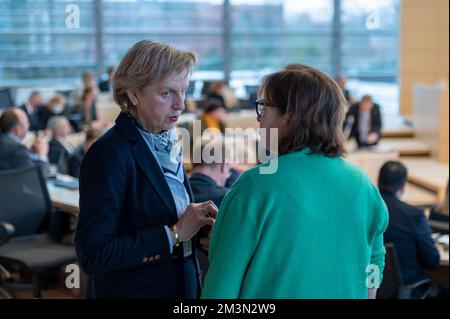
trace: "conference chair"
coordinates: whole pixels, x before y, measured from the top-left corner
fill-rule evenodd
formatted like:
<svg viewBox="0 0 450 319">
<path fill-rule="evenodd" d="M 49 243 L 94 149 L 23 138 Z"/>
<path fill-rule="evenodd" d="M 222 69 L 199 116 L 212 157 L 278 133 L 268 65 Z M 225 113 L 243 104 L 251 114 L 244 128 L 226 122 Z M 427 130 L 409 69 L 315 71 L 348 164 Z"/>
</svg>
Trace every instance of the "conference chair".
<svg viewBox="0 0 450 319">
<path fill-rule="evenodd" d="M 397 253 L 395 247 L 393 243 L 386 243 L 385 246 L 386 251 L 385 260 L 385 266 L 383 275 L 383 279 L 379 289 L 378 288 L 376 299 L 410 299 L 413 289 L 420 287 L 420 286 L 429 284 L 429 280 L 427 279 L 408 285 L 405 285 L 402 278 L 398 261 Z M 426 298 L 431 291 L 431 287 L 421 296 L 421 300 L 422 299 Z"/>
<path fill-rule="evenodd" d="M 8 298 L 14 298 L 12 290 L 17 289 L 32 288 L 34 298 L 41 298 L 43 279 L 49 273 L 65 265 L 76 261 L 76 255 L 73 245 L 62 243 L 57 233 L 58 229 L 56 222 L 61 212 L 53 211 L 46 183 L 40 169 L 36 165 L 32 167 L 0 171 L 0 277 L 6 279 L 0 279 L 0 292 Z M 31 284 L 18 283 L 12 280 L 13 275 L 27 278 L 31 278 Z"/>
</svg>

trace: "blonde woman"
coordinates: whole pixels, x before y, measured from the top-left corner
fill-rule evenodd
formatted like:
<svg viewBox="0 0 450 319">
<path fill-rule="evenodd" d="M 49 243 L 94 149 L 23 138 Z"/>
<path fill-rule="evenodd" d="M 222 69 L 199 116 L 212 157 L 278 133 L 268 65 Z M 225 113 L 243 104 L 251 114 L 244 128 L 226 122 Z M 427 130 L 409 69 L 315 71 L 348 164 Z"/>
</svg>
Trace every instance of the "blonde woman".
<svg viewBox="0 0 450 319">
<path fill-rule="evenodd" d="M 79 262 L 83 270 L 88 276 L 87 298 L 197 298 L 199 294 L 199 272 L 195 255 L 195 243 L 192 239 L 204 225 L 212 225 L 217 209 L 212 202 L 189 204 L 194 200 L 183 166 L 174 125 L 185 108 L 184 101 L 190 73 L 196 61 L 194 53 L 179 50 L 167 45 L 147 40 L 137 43 L 126 53 L 117 69 L 113 81 L 113 96 L 122 111 L 116 120 L 116 124 L 90 147 L 82 163 L 80 173 L 80 211 L 75 243 Z"/>
</svg>

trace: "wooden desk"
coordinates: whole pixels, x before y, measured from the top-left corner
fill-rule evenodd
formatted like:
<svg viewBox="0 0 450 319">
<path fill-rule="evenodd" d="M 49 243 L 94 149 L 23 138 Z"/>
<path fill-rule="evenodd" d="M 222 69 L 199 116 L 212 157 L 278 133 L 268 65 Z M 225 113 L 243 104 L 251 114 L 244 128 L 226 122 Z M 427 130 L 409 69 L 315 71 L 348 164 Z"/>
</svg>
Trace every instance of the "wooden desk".
<svg viewBox="0 0 450 319">
<path fill-rule="evenodd" d="M 410 138 L 415 136 L 415 132 L 412 126 L 408 125 L 408 121 L 403 116 L 397 115 L 392 116 L 383 116 L 383 127 L 382 134 L 383 138 Z"/>
<path fill-rule="evenodd" d="M 444 200 L 445 196 L 446 189 L 449 178 L 449 165 L 430 158 L 418 159 L 410 158 L 412 159 L 403 159 L 402 161 L 408 169 L 408 179 L 410 182 L 421 186 L 437 193 L 438 201 L 440 202 Z"/>
<path fill-rule="evenodd" d="M 346 160 L 354 164 L 364 170 L 368 175 L 374 184 L 377 185 L 377 182 L 380 168 L 386 161 L 393 160 L 398 160 L 398 153 L 394 150 L 390 152 L 384 153 L 380 153 L 375 150 L 359 150 L 355 151 L 350 151 L 345 157 Z"/>
<path fill-rule="evenodd" d="M 399 152 L 399 156 L 427 156 L 431 155 L 431 149 L 428 145 L 421 141 L 414 138 L 390 138 L 386 139 L 381 139 L 379 143 L 380 144 L 375 147 L 381 151 L 390 150 L 395 150 Z"/>
<path fill-rule="evenodd" d="M 401 199 L 403 201 L 413 206 L 428 207 L 433 207 L 439 203 L 437 198 L 437 194 L 421 187 L 410 183 L 405 184 L 405 191 Z"/>
<path fill-rule="evenodd" d="M 399 160 L 398 152 L 378 153 L 374 150 L 372 151 L 359 151 L 349 152 L 345 158 L 345 159 L 363 169 L 371 179 L 374 184 L 377 185 L 380 167 L 387 161 L 392 160 Z M 402 200 L 411 205 L 425 207 L 434 207 L 438 202 L 438 198 L 437 193 L 410 183 L 406 183 L 405 192 L 402 198 Z"/>
<path fill-rule="evenodd" d="M 52 204 L 54 208 L 65 211 L 78 214 L 79 212 L 79 190 L 71 190 L 64 188 L 55 186 L 51 181 L 47 182 L 47 186 Z"/>
</svg>

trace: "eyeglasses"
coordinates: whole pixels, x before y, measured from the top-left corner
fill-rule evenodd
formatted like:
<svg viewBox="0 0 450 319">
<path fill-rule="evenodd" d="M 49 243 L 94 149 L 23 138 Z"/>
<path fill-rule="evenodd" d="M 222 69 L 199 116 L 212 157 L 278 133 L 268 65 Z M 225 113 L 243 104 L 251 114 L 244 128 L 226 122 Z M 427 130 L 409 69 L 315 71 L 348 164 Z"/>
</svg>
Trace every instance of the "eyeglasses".
<svg viewBox="0 0 450 319">
<path fill-rule="evenodd" d="M 257 116 L 260 117 L 264 114 L 266 104 L 264 100 L 262 99 L 258 99 L 257 101 L 256 99 L 255 105 Z"/>
</svg>

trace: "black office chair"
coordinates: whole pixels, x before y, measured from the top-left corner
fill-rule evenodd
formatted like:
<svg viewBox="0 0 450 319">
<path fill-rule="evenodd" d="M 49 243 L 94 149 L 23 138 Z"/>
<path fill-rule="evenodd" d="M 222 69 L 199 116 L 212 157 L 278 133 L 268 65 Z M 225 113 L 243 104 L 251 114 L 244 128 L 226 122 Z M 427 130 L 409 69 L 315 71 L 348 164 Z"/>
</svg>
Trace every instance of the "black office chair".
<svg viewBox="0 0 450 319">
<path fill-rule="evenodd" d="M 405 285 L 402 279 L 400 268 L 398 261 L 397 253 L 395 247 L 392 243 L 386 243 L 385 246 L 386 251 L 385 260 L 385 266 L 383 276 L 383 280 L 380 287 L 377 291 L 376 299 L 410 299 L 413 289 L 417 288 L 423 285 L 429 284 L 429 279 L 422 280 L 416 283 L 409 285 Z M 431 291 L 430 289 L 427 289 L 420 299 L 426 298 Z"/>
<path fill-rule="evenodd" d="M 40 170 L 36 165 L 26 168 L 0 171 L 0 272 L 3 272 L 3 277 L 10 278 L 12 273 L 20 273 L 30 277 L 32 281 L 33 298 L 41 298 L 41 279 L 43 275 L 62 266 L 76 261 L 76 255 L 73 245 L 61 243 L 55 231 L 58 227 L 52 221 L 57 220 L 58 213 L 53 211 L 45 181 Z M 0 281 L 0 292 L 8 298 L 14 297 L 10 290 L 27 287 L 22 284 L 11 282 Z M 50 221 L 45 232 L 40 232 L 46 220 Z"/>
<path fill-rule="evenodd" d="M 201 92 L 201 96 L 205 97 L 206 96 L 210 93 L 210 87 L 212 83 L 212 81 L 205 81 L 207 80 L 203 81 L 203 84 Z"/>
</svg>

